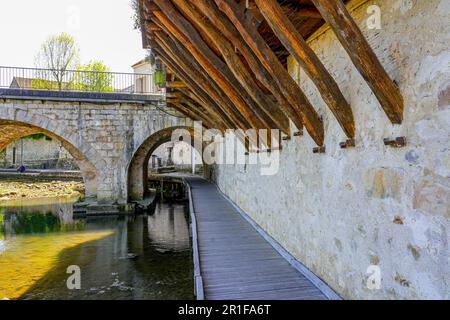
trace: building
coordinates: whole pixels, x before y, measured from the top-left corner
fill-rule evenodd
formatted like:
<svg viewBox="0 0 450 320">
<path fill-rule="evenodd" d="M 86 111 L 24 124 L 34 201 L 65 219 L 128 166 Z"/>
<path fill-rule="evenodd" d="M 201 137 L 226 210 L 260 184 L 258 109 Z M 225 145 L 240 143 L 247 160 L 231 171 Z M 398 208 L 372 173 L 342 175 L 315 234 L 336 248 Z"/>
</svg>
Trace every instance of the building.
<svg viewBox="0 0 450 320">
<path fill-rule="evenodd" d="M 159 92 L 161 88 L 157 88 L 155 84 L 154 78 L 155 68 L 147 58 L 145 58 L 138 62 L 132 66 L 135 76 L 135 82 L 134 91 L 138 94 L 155 93 Z"/>
<path fill-rule="evenodd" d="M 23 164 L 28 168 L 37 169 L 59 169 L 74 170 L 78 169 L 71 155 L 62 147 L 60 142 L 50 138 L 42 134 L 38 134 L 20 139 L 9 145 L 5 149 L 0 152 L 0 168 L 14 169 Z"/>
</svg>

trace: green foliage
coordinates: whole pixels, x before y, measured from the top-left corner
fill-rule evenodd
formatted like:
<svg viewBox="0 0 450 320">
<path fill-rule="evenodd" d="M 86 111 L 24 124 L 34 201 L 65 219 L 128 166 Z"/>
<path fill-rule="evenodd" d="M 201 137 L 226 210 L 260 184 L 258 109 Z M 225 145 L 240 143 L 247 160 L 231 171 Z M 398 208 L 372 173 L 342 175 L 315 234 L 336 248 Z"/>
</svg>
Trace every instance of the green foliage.
<svg viewBox="0 0 450 320">
<path fill-rule="evenodd" d="M 75 89 L 80 91 L 103 92 L 114 92 L 113 82 L 114 80 L 114 76 L 111 72 L 110 68 L 100 61 L 92 61 L 88 64 L 78 66 L 77 71 L 79 71 L 76 76 L 78 78 L 73 82 L 76 83 Z"/>
<path fill-rule="evenodd" d="M 49 37 L 42 45 L 35 62 L 37 68 L 48 69 L 53 70 L 49 73 L 47 72 L 41 75 L 37 75 L 36 79 L 44 79 L 42 80 L 37 80 L 34 85 L 39 89 L 54 89 L 55 85 L 58 90 L 63 90 L 68 81 L 65 77 L 67 76 L 67 70 L 74 69 L 78 62 L 79 50 L 76 41 L 71 35 L 64 33 Z"/>
<path fill-rule="evenodd" d="M 162 71 L 155 71 L 153 74 L 154 82 L 159 88 L 165 87 L 165 73 Z"/>
<path fill-rule="evenodd" d="M 47 80 L 41 79 L 32 79 L 31 85 L 32 89 L 41 90 L 59 90 L 60 86 L 56 81 Z"/>
<path fill-rule="evenodd" d="M 139 8 L 139 1 L 137 0 L 131 0 L 131 2 L 130 4 L 132 8 L 133 12 L 132 21 L 133 19 L 133 25 L 134 29 L 139 30 L 141 30 L 141 22 Z"/>
</svg>

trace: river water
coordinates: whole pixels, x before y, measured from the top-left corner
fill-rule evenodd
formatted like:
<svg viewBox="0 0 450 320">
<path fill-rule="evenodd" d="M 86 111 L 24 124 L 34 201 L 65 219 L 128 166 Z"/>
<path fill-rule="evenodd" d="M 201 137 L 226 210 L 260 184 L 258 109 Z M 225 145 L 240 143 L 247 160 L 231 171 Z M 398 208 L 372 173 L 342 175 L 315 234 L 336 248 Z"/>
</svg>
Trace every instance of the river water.
<svg viewBox="0 0 450 320">
<path fill-rule="evenodd" d="M 80 219 L 74 218 L 72 202 L 60 199 L 49 199 L 0 204 L 0 298 L 17 299 L 132 299 L 136 300 L 147 299 L 193 299 L 193 266 L 187 207 L 184 203 L 157 203 L 154 213 L 147 215 L 103 217 L 89 217 Z M 81 284 L 81 289 L 77 289 L 77 284 Z"/>
</svg>

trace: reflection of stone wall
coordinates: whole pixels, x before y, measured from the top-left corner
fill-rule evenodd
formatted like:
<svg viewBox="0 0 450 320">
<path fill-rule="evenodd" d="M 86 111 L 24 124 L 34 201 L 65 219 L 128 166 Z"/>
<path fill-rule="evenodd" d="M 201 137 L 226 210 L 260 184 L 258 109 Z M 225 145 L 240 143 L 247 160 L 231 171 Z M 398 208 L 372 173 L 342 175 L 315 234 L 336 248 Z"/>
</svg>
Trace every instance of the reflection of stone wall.
<svg viewBox="0 0 450 320">
<path fill-rule="evenodd" d="M 401 0 L 381 0 L 367 2 L 352 13 L 375 52 L 391 76 L 398 82 L 405 101 L 404 121 L 402 125 L 392 125 L 372 93 L 331 31 L 327 30 L 311 41 L 311 46 L 334 76 L 354 111 L 357 132 L 355 149 L 341 150 L 338 144 L 346 139 L 339 125 L 304 72 L 299 72 L 299 82 L 324 120 L 327 152 L 322 155 L 312 154 L 314 143 L 308 135 L 283 142 L 279 173 L 274 176 L 261 176 L 258 166 L 222 166 L 213 168 L 219 187 L 301 262 L 322 278 L 345 298 L 407 298 L 450 299 L 449 248 L 450 236 L 450 102 L 448 98 L 450 85 L 450 24 L 450 6 L 448 0 L 410 1 Z M 382 16 L 382 30 L 368 30 L 365 25 L 368 5 L 380 4 Z M 367 286 L 367 270 L 370 265 L 379 265 L 381 272 L 381 290 L 370 290 Z M 384 146 L 383 138 L 407 136 L 408 147 L 397 149 Z M 297 64 L 291 59 L 289 69 L 293 75 L 299 71 Z"/>
</svg>

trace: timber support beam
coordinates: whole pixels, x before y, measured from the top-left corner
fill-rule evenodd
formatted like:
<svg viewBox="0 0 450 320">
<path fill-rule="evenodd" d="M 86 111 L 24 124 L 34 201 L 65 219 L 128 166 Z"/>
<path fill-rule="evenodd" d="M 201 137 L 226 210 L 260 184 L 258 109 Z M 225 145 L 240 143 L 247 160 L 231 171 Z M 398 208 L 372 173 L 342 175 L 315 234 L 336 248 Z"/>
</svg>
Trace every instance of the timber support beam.
<svg viewBox="0 0 450 320">
<path fill-rule="evenodd" d="M 323 17 L 330 26 L 345 49 L 356 67 L 371 88 L 391 122 L 395 124 L 401 124 L 403 117 L 404 101 L 399 89 L 386 72 L 356 23 L 350 14 L 342 0 L 312 0 L 315 5 Z"/>
</svg>

